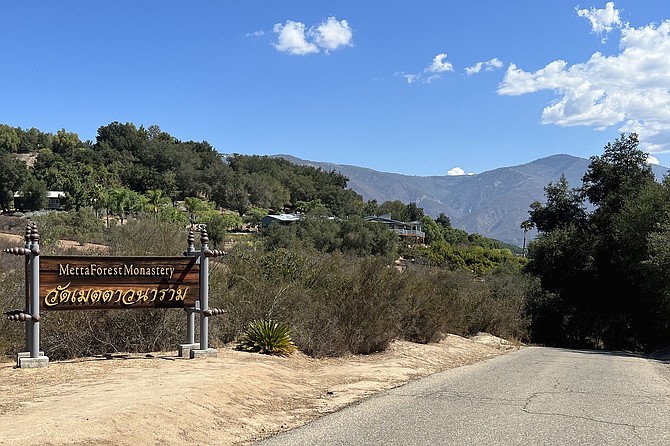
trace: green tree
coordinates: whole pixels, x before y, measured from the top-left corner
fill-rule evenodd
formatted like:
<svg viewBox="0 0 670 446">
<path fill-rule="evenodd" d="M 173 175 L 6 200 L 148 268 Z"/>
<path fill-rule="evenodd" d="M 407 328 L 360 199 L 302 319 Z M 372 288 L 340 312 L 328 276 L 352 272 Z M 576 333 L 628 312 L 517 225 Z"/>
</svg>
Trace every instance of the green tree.
<svg viewBox="0 0 670 446">
<path fill-rule="evenodd" d="M 613 143 L 609 143 L 605 146 L 604 155 L 591 157 L 591 162 L 588 169 L 583 178 L 583 190 L 589 201 L 603 211 L 610 212 L 616 212 L 623 204 L 626 198 L 636 193 L 646 184 L 655 180 L 654 176 L 647 162 L 648 155 L 639 148 L 638 134 L 632 133 L 627 136 L 623 134 Z"/>
<path fill-rule="evenodd" d="M 600 346 L 636 349 L 650 347 L 669 333 L 668 320 L 663 318 L 664 294 L 655 291 L 655 279 L 649 268 L 653 250 L 650 241 L 657 240 L 658 228 L 667 217 L 670 198 L 663 186 L 657 183 L 646 161 L 647 155 L 639 149 L 637 134 L 622 135 L 613 143 L 608 143 L 602 156 L 592 157 L 580 191 L 595 208 L 587 214 L 576 190 L 569 190 L 565 181 L 546 187 L 547 204 L 533 203 L 529 219 L 540 231 L 538 238 L 529 247 L 529 270 L 540 278 L 543 287 L 553 298 L 541 301 L 552 307 L 550 312 L 541 305 L 534 305 L 532 310 L 541 315 L 537 320 L 557 324 L 552 330 L 543 332 L 556 334 L 543 342 L 584 346 Z"/>
<path fill-rule="evenodd" d="M 392 219 L 401 221 L 405 221 L 406 213 L 407 208 L 405 204 L 398 200 L 394 200 L 392 201 L 387 201 L 383 203 L 379 206 L 379 215 L 390 214 Z"/>
<path fill-rule="evenodd" d="M 146 192 L 145 196 L 151 208 L 151 212 L 155 219 L 157 218 L 161 208 L 166 207 L 171 205 L 171 201 L 169 197 L 164 196 L 163 190 L 158 189 L 154 189 Z"/>
<path fill-rule="evenodd" d="M 132 203 L 133 191 L 125 187 L 119 187 L 111 190 L 109 194 L 109 208 L 112 213 L 118 215 L 121 224 L 123 224 Z"/>
<path fill-rule="evenodd" d="M 40 210 L 46 208 L 48 201 L 46 184 L 32 175 L 31 174 L 22 186 L 20 191 L 24 205 L 27 210 Z"/>
<path fill-rule="evenodd" d="M 13 202 L 13 196 L 14 192 L 19 190 L 21 186 L 28 176 L 28 171 L 26 165 L 17 159 L 12 154 L 0 152 L 0 205 L 3 210 L 8 210 Z"/>
<path fill-rule="evenodd" d="M 441 226 L 444 228 L 451 228 L 451 221 L 449 217 L 444 213 L 440 213 L 438 217 L 435 221 Z"/>
<path fill-rule="evenodd" d="M 186 211 L 189 216 L 189 220 L 192 225 L 205 222 L 217 213 L 213 203 L 194 197 L 185 197 L 184 203 Z"/>
<path fill-rule="evenodd" d="M 580 190 L 570 189 L 566 176 L 562 175 L 556 184 L 550 182 L 545 188 L 546 204 L 542 205 L 539 201 L 531 202 L 528 221 L 530 225 L 534 226 L 541 232 L 548 232 L 560 227 L 564 227 L 570 224 L 580 224 L 585 220 L 586 214 Z"/>
<path fill-rule="evenodd" d="M 424 215 L 421 219 L 422 228 L 425 233 L 425 243 L 430 244 L 444 242 L 444 237 L 442 231 L 442 226 L 441 226 L 429 216 Z"/>
<path fill-rule="evenodd" d="M 0 124 L 0 152 L 4 152 L 13 153 L 17 152 L 19 147 L 20 142 L 20 138 L 18 133 L 16 129 L 8 125 L 4 124 Z"/>
</svg>

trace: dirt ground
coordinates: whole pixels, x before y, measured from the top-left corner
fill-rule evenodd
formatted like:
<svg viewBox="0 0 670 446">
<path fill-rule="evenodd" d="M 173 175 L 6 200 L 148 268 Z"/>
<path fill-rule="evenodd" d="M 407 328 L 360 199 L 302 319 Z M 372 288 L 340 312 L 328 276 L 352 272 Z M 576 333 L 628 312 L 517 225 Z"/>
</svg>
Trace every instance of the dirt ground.
<svg viewBox="0 0 670 446">
<path fill-rule="evenodd" d="M 219 349 L 217 357 L 188 360 L 177 358 L 175 352 L 144 355 L 136 354 L 50 362 L 46 369 L 16 369 L 14 362 L 0 362 L 0 445 L 133 445 L 142 444 L 165 445 L 197 444 L 202 445 L 246 445 L 275 433 L 293 428 L 373 394 L 435 372 L 487 359 L 516 348 L 494 337 L 482 335 L 471 340 L 449 334 L 441 343 L 426 346 L 397 340 L 385 353 L 341 358 L 314 359 L 297 352 L 289 357 L 274 357 L 238 351 L 229 345 Z"/>
<path fill-rule="evenodd" d="M 108 250 L 107 246 L 89 243 L 81 244 L 77 242 L 68 240 L 59 240 L 56 245 L 59 248 L 64 249 L 68 249 L 72 248 L 84 254 L 103 254 Z M 8 244 L 13 243 L 17 247 L 24 247 L 24 236 L 0 232 L 0 242 Z"/>
</svg>

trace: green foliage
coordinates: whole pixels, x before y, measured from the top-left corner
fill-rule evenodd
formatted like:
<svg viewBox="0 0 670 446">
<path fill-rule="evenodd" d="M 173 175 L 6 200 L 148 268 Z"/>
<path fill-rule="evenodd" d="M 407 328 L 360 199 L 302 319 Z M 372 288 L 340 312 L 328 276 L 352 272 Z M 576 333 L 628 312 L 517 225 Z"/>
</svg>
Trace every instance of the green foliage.
<svg viewBox="0 0 670 446">
<path fill-rule="evenodd" d="M 184 204 L 191 224 L 204 223 L 210 220 L 218 214 L 215 208 L 215 204 L 211 202 L 195 197 L 185 197 Z"/>
<path fill-rule="evenodd" d="M 154 189 L 152 190 L 148 190 L 144 195 L 149 206 L 150 206 L 150 210 L 155 219 L 157 217 L 161 210 L 173 204 L 170 198 L 164 195 L 164 191 L 160 189 Z"/>
<path fill-rule="evenodd" d="M 8 125 L 4 124 L 0 124 L 0 152 L 13 153 L 17 152 L 20 142 L 20 138 L 18 132 L 12 127 Z"/>
<path fill-rule="evenodd" d="M 13 203 L 13 193 L 19 190 L 21 186 L 28 176 L 28 171 L 24 163 L 15 158 L 13 154 L 7 153 L 0 150 L 0 209 L 8 210 Z"/>
<path fill-rule="evenodd" d="M 467 246 L 457 246 L 444 242 L 436 242 L 425 248 L 420 248 L 415 251 L 416 255 L 425 258 L 432 265 L 453 270 L 458 269 L 467 269 L 480 276 L 488 273 L 492 270 L 508 263 L 520 265 L 525 263 L 525 259 L 517 257 L 508 249 L 503 249 L 484 247 L 475 244 Z"/>
<path fill-rule="evenodd" d="M 583 202 L 582 192 L 574 189 L 570 190 L 568 182 L 563 174 L 557 184 L 549 183 L 545 188 L 546 204 L 542 204 L 538 201 L 533 202 L 529 212 L 530 218 L 524 223 L 526 227 L 522 228 L 525 230 L 535 227 L 542 232 L 548 232 L 572 224 L 580 224 L 586 219 L 586 213 Z"/>
<path fill-rule="evenodd" d="M 72 209 L 69 213 L 47 214 L 39 223 L 46 248 L 59 238 L 107 243 L 111 255 L 180 255 L 185 246 L 185 229 L 189 223 L 206 223 L 213 246 L 223 241 L 229 230 L 240 229 L 243 220 L 234 214 L 218 212 L 219 207 L 234 210 L 252 226 L 269 212 L 302 210 L 306 218 L 290 226 L 271 226 L 261 244 L 245 241 L 227 257 L 211 262 L 212 302 L 229 310 L 226 323 L 212 327 L 220 340 L 232 341 L 250 320 L 285 320 L 292 328 L 296 343 L 309 354 L 321 356 L 382 351 L 397 337 L 431 343 L 448 332 L 466 334 L 486 328 L 522 337 L 525 329 L 515 303 L 497 295 L 485 277 L 501 266 L 519 261 L 497 241 L 452 228 L 446 214 L 433 221 L 416 204 L 363 202 L 359 195 L 346 188 L 348 179 L 337 172 L 296 165 L 280 158 L 234 155 L 224 160 L 207 142 L 179 141 L 156 126 L 145 127 L 115 122 L 99 128 L 95 143 L 80 141 L 76 134 L 62 130 L 53 135 L 33 130 L 13 129 L 20 141 L 10 138 L 7 150 L 39 153 L 33 173 L 35 184 L 67 192 Z M 50 327 L 44 345 L 54 351 L 55 358 L 117 350 L 156 349 L 178 342 L 183 330 L 179 312 L 145 311 L 74 314 L 56 313 L 48 315 Z M 418 260 L 414 266 L 395 267 L 398 248 L 398 236 L 383 225 L 363 221 L 362 215 L 387 213 L 402 221 L 423 221 L 430 247 L 402 246 Z M 5 205 L 31 175 L 25 165 L 0 150 L 0 191 Z M 107 216 L 107 230 L 99 221 L 103 211 Z M 121 224 L 110 224 L 109 215 L 116 215 Z M 183 200 L 186 211 L 172 203 Z M 83 327 L 76 335 L 73 327 Z"/>
<path fill-rule="evenodd" d="M 159 209 L 157 217 L 159 221 L 167 223 L 171 223 L 181 227 L 186 227 L 190 224 L 189 219 L 187 214 L 179 209 L 180 208 L 170 206 Z"/>
<path fill-rule="evenodd" d="M 40 244 L 44 246 L 49 246 L 60 240 L 73 240 L 83 244 L 89 242 L 95 242 L 99 243 L 104 242 L 104 227 L 103 222 L 99 220 L 90 208 L 83 208 L 76 211 L 74 210 L 65 212 L 57 211 L 51 211 L 35 217 L 39 230 L 41 239 Z"/>
<path fill-rule="evenodd" d="M 254 352 L 265 354 L 283 356 L 289 355 L 295 351 L 295 346 L 291 340 L 289 326 L 281 322 L 270 320 L 257 320 L 249 323 L 245 332 L 238 342 L 238 348 L 245 351 Z"/>
<path fill-rule="evenodd" d="M 424 215 L 424 212 L 422 208 L 417 207 L 416 203 L 410 202 L 412 203 L 405 204 L 398 200 L 387 201 L 378 206 L 374 199 L 373 201 L 368 201 L 364 208 L 366 215 L 375 215 L 379 216 L 389 214 L 393 220 L 407 222 L 420 221 Z"/>
<path fill-rule="evenodd" d="M 45 183 L 31 175 L 24 183 L 19 191 L 21 195 L 22 207 L 26 210 L 41 210 L 46 208 L 48 203 L 47 190 Z"/>
<path fill-rule="evenodd" d="M 670 214 L 670 188 L 667 180 L 660 184 L 656 182 L 646 161 L 647 155 L 639 149 L 637 135 L 631 134 L 606 145 L 604 155 L 593 157 L 584 178 L 581 189 L 569 191 L 565 180 L 546 188 L 547 204 L 536 203 L 530 208 L 530 222 L 536 225 L 541 234 L 530 245 L 528 270 L 539 278 L 544 292 L 535 292 L 528 309 L 533 319 L 531 330 L 537 342 L 558 345 L 637 349 L 652 348 L 670 335 L 670 307 L 667 288 L 658 277 L 667 277 L 670 265 L 656 256 L 659 251 L 658 243 L 664 240 L 664 224 Z M 583 199 L 588 199 L 594 207 L 590 213 L 584 211 Z"/>
<path fill-rule="evenodd" d="M 269 214 L 269 212 L 267 209 L 256 207 L 252 207 L 243 215 L 243 219 L 244 223 L 257 228 L 261 226 L 261 222 L 263 217 Z"/>
<path fill-rule="evenodd" d="M 376 223 L 368 222 L 357 216 L 353 216 L 345 220 L 325 218 L 319 215 L 308 215 L 307 217 L 288 226 L 272 224 L 265 233 L 264 242 L 266 249 L 271 250 L 279 247 L 290 248 L 298 247 L 328 252 L 342 251 L 360 256 L 373 255 L 379 255 L 390 259 L 394 258 L 397 248 L 397 236 L 383 225 Z"/>
<path fill-rule="evenodd" d="M 203 221 L 206 225 L 212 247 L 216 247 L 223 242 L 228 231 L 240 230 L 243 224 L 243 220 L 239 215 L 227 213 L 223 214 L 216 212 L 210 214 Z"/>
</svg>

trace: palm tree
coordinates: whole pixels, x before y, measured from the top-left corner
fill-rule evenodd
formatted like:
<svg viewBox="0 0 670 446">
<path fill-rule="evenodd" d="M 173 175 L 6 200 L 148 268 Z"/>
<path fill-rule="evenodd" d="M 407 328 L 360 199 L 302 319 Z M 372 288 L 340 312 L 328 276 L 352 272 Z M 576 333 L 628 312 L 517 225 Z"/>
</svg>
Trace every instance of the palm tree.
<svg viewBox="0 0 670 446">
<path fill-rule="evenodd" d="M 189 215 L 189 220 L 192 226 L 197 222 L 198 216 L 206 207 L 205 203 L 201 199 L 194 197 L 185 197 L 184 203 L 186 210 Z"/>
<path fill-rule="evenodd" d="M 110 200 L 109 201 L 110 210 L 119 216 L 121 224 L 123 224 L 126 213 L 130 206 L 131 198 L 131 190 L 125 187 L 120 187 L 112 190 L 109 195 Z"/>
<path fill-rule="evenodd" d="M 148 202 L 151 207 L 152 214 L 154 215 L 154 218 L 157 218 L 160 209 L 170 204 L 171 202 L 170 198 L 163 195 L 163 191 L 159 189 L 154 189 L 146 192 L 144 196 L 147 198 Z"/>
</svg>

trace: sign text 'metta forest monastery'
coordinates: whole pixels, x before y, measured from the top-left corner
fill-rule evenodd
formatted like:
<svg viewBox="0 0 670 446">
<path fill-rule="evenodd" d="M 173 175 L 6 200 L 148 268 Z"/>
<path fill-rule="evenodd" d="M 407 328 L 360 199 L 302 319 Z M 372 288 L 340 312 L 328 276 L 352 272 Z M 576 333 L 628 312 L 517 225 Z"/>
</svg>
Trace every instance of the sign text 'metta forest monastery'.
<svg viewBox="0 0 670 446">
<path fill-rule="evenodd" d="M 136 266 L 133 264 L 125 264 L 122 266 L 104 266 L 93 263 L 83 266 L 74 266 L 67 263 L 65 264 L 59 264 L 58 276 L 85 276 L 108 277 L 140 277 L 144 276 L 155 277 L 166 277 L 171 280 L 176 267 L 155 267 Z"/>
</svg>

